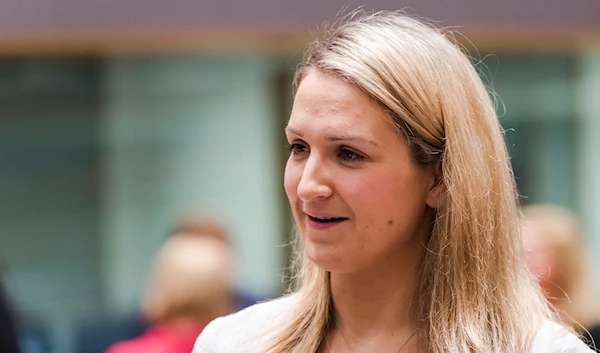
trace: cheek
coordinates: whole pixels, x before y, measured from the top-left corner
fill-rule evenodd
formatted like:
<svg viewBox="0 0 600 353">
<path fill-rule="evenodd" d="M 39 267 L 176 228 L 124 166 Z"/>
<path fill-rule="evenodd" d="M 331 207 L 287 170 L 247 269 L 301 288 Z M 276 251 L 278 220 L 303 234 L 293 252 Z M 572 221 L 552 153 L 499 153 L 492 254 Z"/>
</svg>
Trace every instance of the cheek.
<svg viewBox="0 0 600 353">
<path fill-rule="evenodd" d="M 297 188 L 300 181 L 301 172 L 299 168 L 294 166 L 289 159 L 285 167 L 284 178 L 284 185 L 285 191 L 289 200 L 292 201 L 295 197 L 297 193 Z"/>
<path fill-rule="evenodd" d="M 412 216 L 413 211 L 421 212 L 425 207 L 425 203 L 426 195 L 423 191 L 422 184 L 411 175 L 404 173 L 392 173 L 385 175 L 381 175 L 377 178 L 367 177 L 353 182 L 353 186 L 349 189 L 351 197 L 355 202 L 355 206 L 358 207 L 374 217 L 385 219 L 385 224 L 391 217 L 396 224 L 396 217 L 405 216 Z"/>
</svg>

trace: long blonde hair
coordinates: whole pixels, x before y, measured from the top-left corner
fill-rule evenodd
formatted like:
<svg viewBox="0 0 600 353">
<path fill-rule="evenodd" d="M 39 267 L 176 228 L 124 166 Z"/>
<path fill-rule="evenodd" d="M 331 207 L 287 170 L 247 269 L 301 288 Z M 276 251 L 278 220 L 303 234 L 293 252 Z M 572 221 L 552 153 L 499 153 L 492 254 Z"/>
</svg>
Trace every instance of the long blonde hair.
<svg viewBox="0 0 600 353">
<path fill-rule="evenodd" d="M 421 280 L 413 301 L 421 338 L 427 342 L 430 352 L 478 352 L 495 353 L 528 352 L 539 323 L 552 316 L 535 280 L 522 261 L 516 191 L 508 155 L 495 109 L 484 85 L 468 58 L 440 29 L 396 12 L 379 12 L 371 14 L 354 13 L 309 47 L 302 66 L 296 74 L 295 85 L 299 85 L 309 70 L 321 70 L 356 85 L 381 106 L 403 137 L 407 137 L 415 164 L 429 167 L 441 163 L 442 173 L 440 184 L 444 192 L 443 202 L 436 215 L 420 271 Z M 307 259 L 301 250 L 297 289 L 299 302 L 282 321 L 267 351 L 271 353 L 316 352 L 323 343 L 334 315 L 329 284 L 329 274 Z"/>
<path fill-rule="evenodd" d="M 551 300 L 555 308 L 564 315 L 567 321 L 571 321 L 574 328 L 580 331 L 584 328 L 589 328 L 600 323 L 600 307 L 597 303 L 597 294 L 593 285 L 594 281 L 586 263 L 585 244 L 576 215 L 568 209 L 557 205 L 547 204 L 535 204 L 523 207 L 524 225 L 533 241 L 543 244 L 544 250 L 551 259 L 551 273 L 553 285 L 557 287 L 555 292 L 564 292 L 563 296 Z"/>
</svg>

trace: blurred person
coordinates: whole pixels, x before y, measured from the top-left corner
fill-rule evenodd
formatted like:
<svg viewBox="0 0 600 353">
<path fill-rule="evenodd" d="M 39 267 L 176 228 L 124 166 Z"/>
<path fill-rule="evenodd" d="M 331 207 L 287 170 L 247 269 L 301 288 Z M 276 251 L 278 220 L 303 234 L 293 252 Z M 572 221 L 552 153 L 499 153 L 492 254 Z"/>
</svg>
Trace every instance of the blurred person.
<svg viewBox="0 0 600 353">
<path fill-rule="evenodd" d="M 106 353 L 187 353 L 191 352 L 195 339 L 204 328 L 206 324 L 215 318 L 232 312 L 233 258 L 231 249 L 220 239 L 209 237 L 173 237 L 168 239 L 157 255 L 146 292 L 142 302 L 142 313 L 151 325 L 140 337 L 112 345 Z"/>
<path fill-rule="evenodd" d="M 216 239 L 228 246 L 235 255 L 235 250 L 227 230 L 221 223 L 210 217 L 199 217 L 189 217 L 180 222 L 173 231 L 171 237 L 195 237 L 200 238 L 207 237 Z M 264 299 L 241 290 L 236 289 L 233 294 L 234 296 L 234 300 L 235 310 L 243 309 L 256 303 Z"/>
<path fill-rule="evenodd" d="M 199 237 L 211 237 L 220 241 L 221 241 L 231 247 L 232 245 L 227 231 L 223 225 L 210 217 L 196 216 L 198 217 L 188 217 L 181 221 L 172 232 L 170 236 L 186 237 L 184 236 Z"/>
<path fill-rule="evenodd" d="M 484 84 L 469 59 L 440 28 L 395 12 L 355 12 L 326 31 L 324 37 L 311 45 L 295 77 L 296 90 L 292 112 L 285 131 L 291 150 L 284 174 L 285 188 L 300 235 L 298 286 L 290 294 L 213 321 L 198 338 L 193 353 L 267 352 L 272 353 L 392 352 L 471 353 L 575 353 L 592 351 L 550 310 L 538 285 L 522 258 L 518 198 L 501 127 Z"/>
<path fill-rule="evenodd" d="M 16 324 L 14 320 L 13 314 L 6 296 L 1 281 L 0 283 L 0 352 L 5 353 L 20 353 L 19 339 Z"/>
<path fill-rule="evenodd" d="M 572 322 L 572 326 L 582 334 L 589 345 L 594 348 L 600 343 L 600 298 L 595 290 L 593 278 L 586 264 L 585 246 L 577 217 L 569 210 L 560 206 L 548 204 L 538 204 L 523 207 L 523 240 L 526 259 L 531 270 L 537 277 L 548 300 L 559 312 L 565 314 L 565 320 Z"/>
</svg>

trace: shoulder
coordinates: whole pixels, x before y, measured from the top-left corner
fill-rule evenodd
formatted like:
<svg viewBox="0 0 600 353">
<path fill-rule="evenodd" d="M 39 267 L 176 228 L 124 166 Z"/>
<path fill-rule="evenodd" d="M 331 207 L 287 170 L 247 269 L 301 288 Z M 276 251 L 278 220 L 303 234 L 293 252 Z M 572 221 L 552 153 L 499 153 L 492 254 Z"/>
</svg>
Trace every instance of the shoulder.
<svg viewBox="0 0 600 353">
<path fill-rule="evenodd" d="M 588 327 L 586 327 L 586 331 L 582 332 L 582 340 L 592 348 L 598 350 L 596 351 L 600 352 L 600 324 L 595 324 Z"/>
<path fill-rule="evenodd" d="M 137 353 L 142 352 L 146 353 L 172 351 L 173 350 L 172 343 L 168 336 L 161 335 L 154 333 L 155 328 L 150 328 L 140 336 L 132 339 L 118 342 L 109 347 L 104 353 Z"/>
<path fill-rule="evenodd" d="M 213 320 L 203 331 L 198 338 L 194 347 L 193 353 L 226 353 L 248 351 L 246 352 L 257 351 L 259 346 L 270 338 L 268 334 L 279 319 L 285 316 L 294 306 L 298 299 L 298 294 L 292 294 L 287 296 L 257 304 L 233 314 Z"/>
<path fill-rule="evenodd" d="M 547 319 L 540 327 L 533 343 L 531 353 L 592 353 L 593 351 L 578 337 L 571 331 L 565 327 Z"/>
</svg>

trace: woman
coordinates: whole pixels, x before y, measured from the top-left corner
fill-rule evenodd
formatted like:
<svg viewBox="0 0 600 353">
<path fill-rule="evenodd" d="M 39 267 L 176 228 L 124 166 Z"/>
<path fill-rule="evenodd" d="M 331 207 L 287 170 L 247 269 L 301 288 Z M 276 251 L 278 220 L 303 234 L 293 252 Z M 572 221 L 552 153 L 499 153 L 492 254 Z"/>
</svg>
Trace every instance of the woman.
<svg viewBox="0 0 600 353">
<path fill-rule="evenodd" d="M 286 134 L 292 150 L 285 170 L 285 187 L 301 237 L 300 265 L 297 290 L 284 298 L 257 305 L 210 324 L 196 342 L 194 353 L 233 352 L 305 353 L 357 352 L 587 352 L 587 348 L 577 337 L 555 322 L 538 286 L 521 259 L 517 203 L 514 182 L 499 123 L 485 87 L 467 57 L 438 30 L 395 12 L 354 15 L 311 46 L 296 77 L 297 90 Z"/>
<path fill-rule="evenodd" d="M 215 318 L 232 312 L 232 253 L 229 245 L 212 235 L 202 236 L 179 236 L 169 239 L 161 249 L 156 259 L 142 307 L 143 314 L 151 324 L 150 328 L 138 338 L 118 343 L 108 349 L 106 353 L 191 353 L 196 338 L 208 323 Z"/>
<path fill-rule="evenodd" d="M 579 226 L 577 218 L 571 211 L 560 206 L 548 204 L 535 204 L 523 208 L 524 219 L 523 226 L 523 240 L 527 263 L 532 271 L 537 277 L 550 304 L 560 312 L 565 315 L 565 319 L 572 322 L 574 329 L 581 332 L 590 346 L 594 348 L 600 344 L 600 298 L 594 289 L 594 282 L 586 263 L 585 245 Z"/>
</svg>

